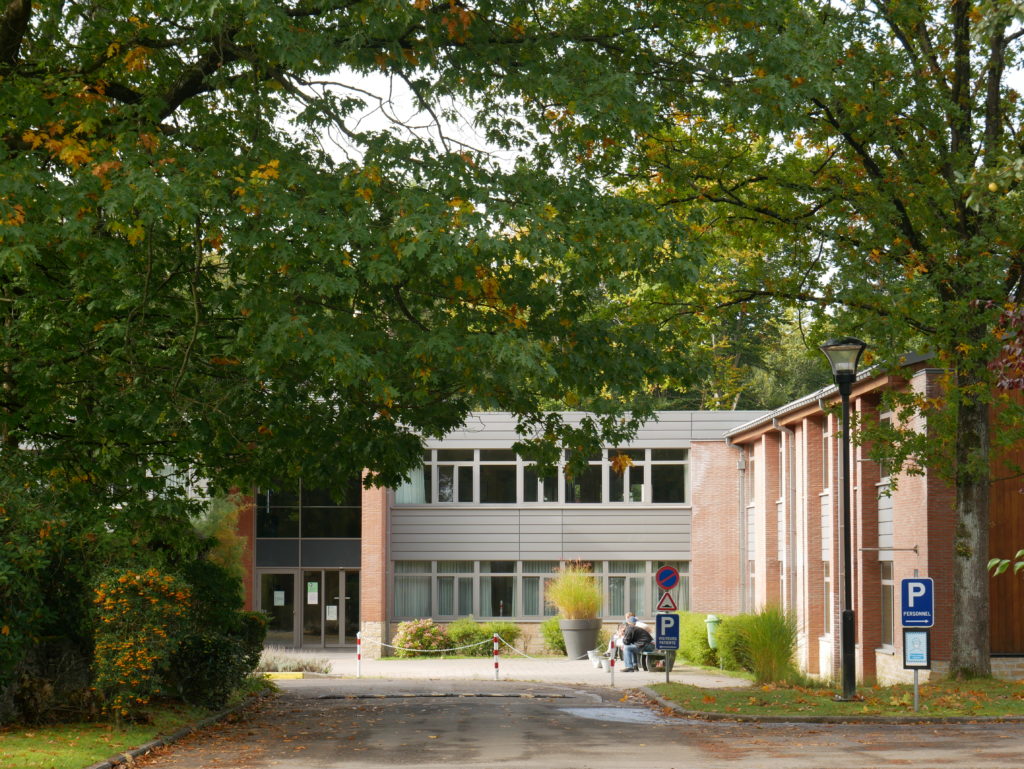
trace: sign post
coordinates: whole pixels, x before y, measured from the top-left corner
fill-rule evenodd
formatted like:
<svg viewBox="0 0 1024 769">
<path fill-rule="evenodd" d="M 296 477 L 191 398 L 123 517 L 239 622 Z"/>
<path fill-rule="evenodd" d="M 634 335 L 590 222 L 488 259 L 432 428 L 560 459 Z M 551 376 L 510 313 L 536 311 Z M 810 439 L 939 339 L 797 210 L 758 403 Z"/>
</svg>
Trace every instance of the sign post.
<svg viewBox="0 0 1024 769">
<path fill-rule="evenodd" d="M 911 579 L 904 579 L 901 583 L 901 612 L 903 631 L 903 669 L 914 669 L 914 712 L 919 711 L 919 670 L 923 669 L 930 670 L 930 629 L 934 624 L 934 584 L 931 578 L 915 577 Z"/>
<path fill-rule="evenodd" d="M 666 650 L 665 661 L 666 684 L 668 683 L 671 665 L 668 653 L 672 652 L 674 662 L 674 652 L 679 649 L 680 629 L 679 614 L 656 614 L 656 649 Z"/>
</svg>

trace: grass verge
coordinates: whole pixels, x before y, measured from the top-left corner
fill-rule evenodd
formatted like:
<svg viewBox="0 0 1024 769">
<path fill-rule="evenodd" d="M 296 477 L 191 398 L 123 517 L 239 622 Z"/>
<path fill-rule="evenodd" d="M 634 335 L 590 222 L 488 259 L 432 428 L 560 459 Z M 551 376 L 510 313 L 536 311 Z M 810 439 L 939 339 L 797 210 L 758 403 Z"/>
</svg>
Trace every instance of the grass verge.
<svg viewBox="0 0 1024 769">
<path fill-rule="evenodd" d="M 920 685 L 920 710 L 916 714 L 913 709 L 913 684 L 886 686 L 864 686 L 857 689 L 858 700 L 851 702 L 834 702 L 835 689 L 794 686 L 770 685 L 740 689 L 710 689 L 672 683 L 655 685 L 650 687 L 664 698 L 689 711 L 768 716 L 920 716 L 943 717 L 1024 716 L 1024 682 L 1010 682 L 992 679 L 981 679 L 970 681 L 938 681 Z"/>
<path fill-rule="evenodd" d="M 20 769 L 80 769 L 124 752 L 198 722 L 213 714 L 210 710 L 173 703 L 157 703 L 147 711 L 151 721 L 145 724 L 124 724 L 119 728 L 108 722 L 91 722 L 45 725 L 36 727 L 22 726 L 0 727 L 0 767 L 16 767 Z M 251 678 L 229 701 L 229 705 L 237 705 L 250 696 L 276 690 L 273 684 L 262 679 Z"/>
<path fill-rule="evenodd" d="M 34 727 L 17 726 L 0 729 L 0 766 L 24 769 L 79 769 L 173 732 L 210 714 L 203 709 L 180 706 L 161 706 L 150 711 L 152 722 L 147 724 L 125 724 L 120 730 L 109 723 L 95 722 L 49 725 Z"/>
</svg>

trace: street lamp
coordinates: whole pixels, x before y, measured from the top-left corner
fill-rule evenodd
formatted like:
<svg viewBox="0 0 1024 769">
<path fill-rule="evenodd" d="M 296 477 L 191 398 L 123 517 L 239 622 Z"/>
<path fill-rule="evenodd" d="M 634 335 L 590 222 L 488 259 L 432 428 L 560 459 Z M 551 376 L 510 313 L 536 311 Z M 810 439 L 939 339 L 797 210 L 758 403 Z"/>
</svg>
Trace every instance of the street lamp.
<svg viewBox="0 0 1024 769">
<path fill-rule="evenodd" d="M 842 452 L 839 475 L 843 529 L 843 547 L 842 560 L 844 595 L 841 626 L 841 647 L 842 701 L 849 701 L 854 698 L 856 681 L 855 658 L 855 625 L 852 596 L 850 482 L 850 432 L 849 425 L 850 397 L 852 386 L 856 379 L 857 367 L 860 357 L 867 345 L 860 339 L 845 337 L 826 341 L 820 348 L 830 362 L 835 382 L 840 394 L 842 403 Z"/>
</svg>

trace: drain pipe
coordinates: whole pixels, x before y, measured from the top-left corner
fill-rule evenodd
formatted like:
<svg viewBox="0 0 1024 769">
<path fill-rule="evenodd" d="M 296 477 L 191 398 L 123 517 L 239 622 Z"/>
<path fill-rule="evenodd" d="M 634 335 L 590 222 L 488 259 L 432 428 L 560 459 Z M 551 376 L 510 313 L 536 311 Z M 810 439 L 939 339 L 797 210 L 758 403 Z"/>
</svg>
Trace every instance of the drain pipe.
<svg viewBox="0 0 1024 769">
<path fill-rule="evenodd" d="M 796 604 L 796 586 L 795 581 L 796 567 L 795 563 L 796 547 L 796 536 L 795 527 L 796 523 L 795 454 L 795 434 L 793 430 L 781 424 L 778 418 L 773 418 L 773 426 L 785 437 L 786 445 L 785 457 L 786 463 L 786 470 L 784 475 L 786 486 L 785 500 L 786 508 L 786 582 L 787 602 L 789 610 L 795 610 Z"/>
</svg>

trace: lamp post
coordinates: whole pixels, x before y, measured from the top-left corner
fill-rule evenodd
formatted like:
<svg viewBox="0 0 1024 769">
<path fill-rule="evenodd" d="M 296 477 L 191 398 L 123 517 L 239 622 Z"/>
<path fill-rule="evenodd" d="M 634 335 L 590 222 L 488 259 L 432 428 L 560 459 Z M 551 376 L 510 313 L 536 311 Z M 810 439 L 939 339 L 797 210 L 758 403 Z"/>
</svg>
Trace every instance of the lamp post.
<svg viewBox="0 0 1024 769">
<path fill-rule="evenodd" d="M 838 699 L 849 701 L 854 698 L 856 681 L 855 648 L 855 621 L 853 608 L 851 566 L 852 560 L 850 494 L 850 433 L 849 429 L 850 395 L 856 376 L 859 359 L 867 345 L 860 339 L 845 337 L 826 341 L 820 348 L 829 361 L 842 404 L 842 448 L 839 475 L 843 531 L 842 567 L 843 571 L 843 600 L 841 620 L 841 659 L 842 695 Z"/>
</svg>

